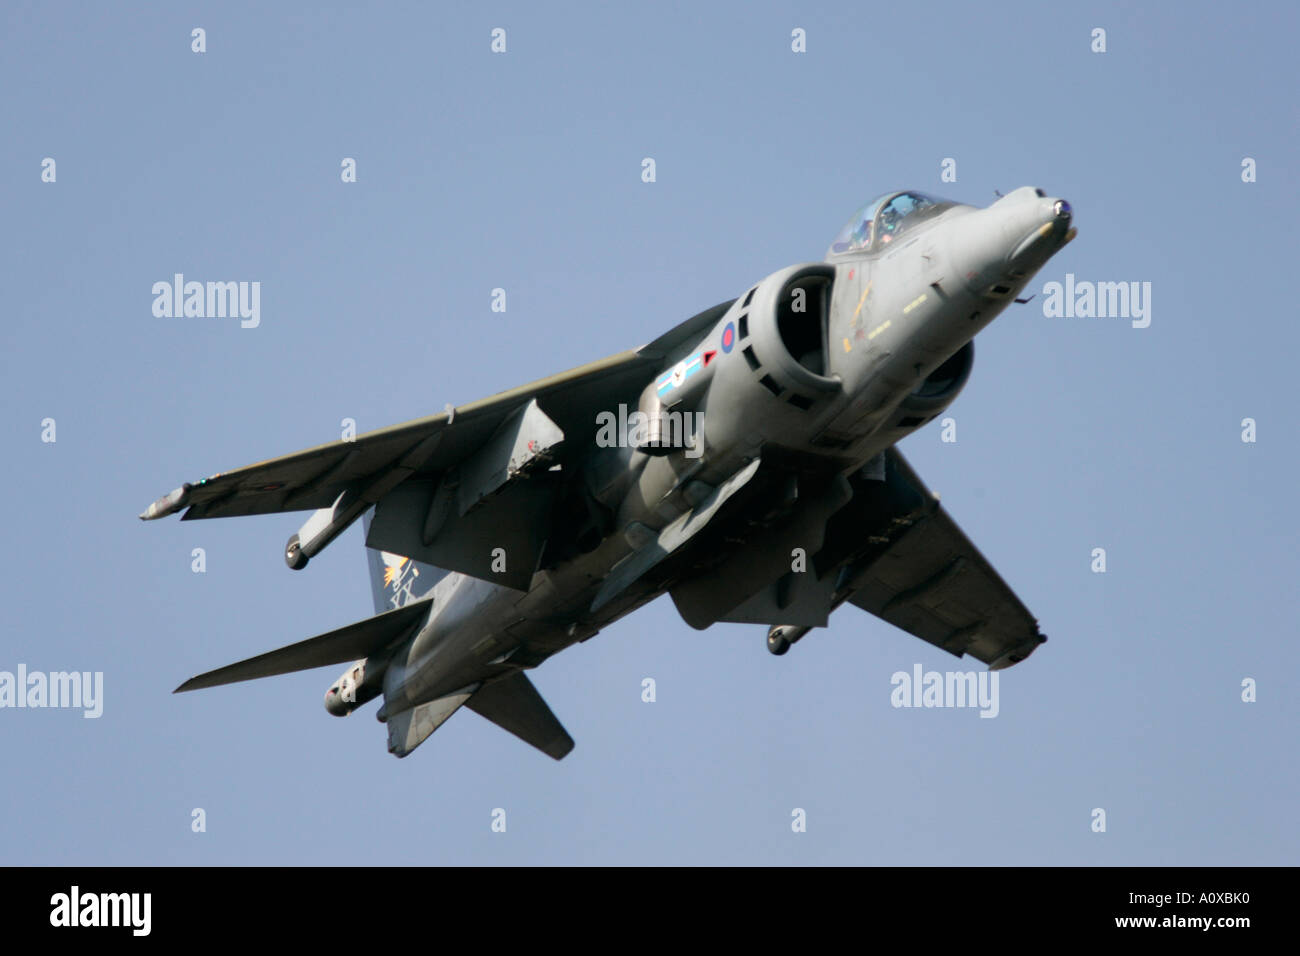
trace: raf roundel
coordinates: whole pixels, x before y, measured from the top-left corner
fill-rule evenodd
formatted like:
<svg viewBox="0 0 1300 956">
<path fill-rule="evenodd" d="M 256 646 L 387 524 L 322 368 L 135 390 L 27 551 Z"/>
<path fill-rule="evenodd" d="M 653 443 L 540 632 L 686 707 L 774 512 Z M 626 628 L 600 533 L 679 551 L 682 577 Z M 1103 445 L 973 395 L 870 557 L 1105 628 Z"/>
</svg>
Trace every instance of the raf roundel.
<svg viewBox="0 0 1300 956">
<path fill-rule="evenodd" d="M 724 353 L 729 353 L 733 348 L 735 341 L 735 329 L 733 323 L 728 322 L 723 330 L 721 340 L 721 348 Z"/>
</svg>

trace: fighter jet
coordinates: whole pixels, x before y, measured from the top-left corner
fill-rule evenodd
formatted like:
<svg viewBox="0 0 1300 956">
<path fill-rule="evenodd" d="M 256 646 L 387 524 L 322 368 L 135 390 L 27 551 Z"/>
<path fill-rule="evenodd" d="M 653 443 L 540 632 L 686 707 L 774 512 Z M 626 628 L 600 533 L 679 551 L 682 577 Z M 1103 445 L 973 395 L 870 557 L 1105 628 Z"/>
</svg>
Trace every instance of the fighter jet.
<svg viewBox="0 0 1300 956">
<path fill-rule="evenodd" d="M 376 697 L 392 754 L 405 757 L 463 705 L 559 760 L 575 743 L 530 682 L 526 672 L 666 592 L 687 624 L 700 630 L 720 621 L 765 625 L 767 650 L 781 655 L 846 602 L 958 657 L 968 654 L 995 670 L 1021 662 L 1046 640 L 1028 609 L 948 515 L 894 446 L 948 408 L 972 373 L 974 336 L 1006 308 L 1045 262 L 1075 236 L 1069 202 L 1023 186 L 982 209 L 909 191 L 888 193 L 859 208 L 820 261 L 784 267 L 732 299 L 701 312 L 646 345 L 437 414 L 184 484 L 139 515 L 148 521 L 185 510 L 184 520 L 314 510 L 284 548 L 288 567 L 299 570 L 355 521 L 363 518 L 376 615 L 346 627 L 194 677 L 179 692 L 352 661 L 325 694 L 325 710 L 342 717 Z"/>
</svg>

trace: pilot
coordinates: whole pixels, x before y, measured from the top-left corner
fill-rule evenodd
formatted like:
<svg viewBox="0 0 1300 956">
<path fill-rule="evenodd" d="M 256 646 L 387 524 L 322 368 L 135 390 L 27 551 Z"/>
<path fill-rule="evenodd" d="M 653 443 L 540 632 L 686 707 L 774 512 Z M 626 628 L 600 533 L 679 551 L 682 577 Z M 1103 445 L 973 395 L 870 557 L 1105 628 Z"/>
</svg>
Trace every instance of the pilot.
<svg viewBox="0 0 1300 956">
<path fill-rule="evenodd" d="M 878 230 L 880 234 L 880 243 L 884 245 L 891 242 L 897 230 L 901 217 L 895 204 L 891 203 L 878 214 Z"/>
</svg>

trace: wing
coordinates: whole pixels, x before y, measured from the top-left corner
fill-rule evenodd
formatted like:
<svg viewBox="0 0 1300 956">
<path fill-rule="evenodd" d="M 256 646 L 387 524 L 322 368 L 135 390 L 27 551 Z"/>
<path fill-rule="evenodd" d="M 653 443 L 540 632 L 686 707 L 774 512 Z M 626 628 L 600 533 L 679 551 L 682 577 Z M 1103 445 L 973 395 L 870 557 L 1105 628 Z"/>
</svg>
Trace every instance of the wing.
<svg viewBox="0 0 1300 956">
<path fill-rule="evenodd" d="M 485 443 L 510 415 L 532 399 L 551 412 L 552 420 L 570 422 L 587 410 L 597 408 L 641 374 L 653 374 L 652 363 L 638 351 L 628 351 L 458 408 L 369 432 L 349 441 L 337 441 L 215 475 L 187 485 L 154 503 L 140 518 L 162 517 L 189 506 L 182 520 L 310 510 L 329 507 L 346 491 L 355 491 L 373 503 L 410 476 L 436 474 L 466 458 Z M 588 425 L 595 413 L 585 416 Z"/>
<path fill-rule="evenodd" d="M 492 438 L 510 418 L 533 401 L 573 445 L 595 434 L 595 413 L 623 401 L 634 401 L 644 383 L 660 369 L 669 354 L 714 323 L 732 303 L 728 301 L 696 315 L 649 344 L 457 408 L 363 434 L 350 441 L 337 441 L 188 483 L 154 502 L 140 517 L 147 520 L 186 510 L 182 520 L 264 514 L 328 508 L 346 494 L 373 504 L 410 476 L 435 476 L 469 457 Z"/>
<path fill-rule="evenodd" d="M 867 505 L 872 513 L 867 523 L 843 521 L 839 533 L 867 530 L 868 551 L 849 564 L 849 602 L 918 637 L 958 656 L 968 653 L 997 670 L 1021 661 L 1046 640 L 1028 609 L 938 502 L 899 452 L 895 448 L 886 453 L 884 482 L 872 482 L 865 501 L 854 500 L 859 507 Z M 828 537 L 827 547 L 837 544 Z"/>
</svg>

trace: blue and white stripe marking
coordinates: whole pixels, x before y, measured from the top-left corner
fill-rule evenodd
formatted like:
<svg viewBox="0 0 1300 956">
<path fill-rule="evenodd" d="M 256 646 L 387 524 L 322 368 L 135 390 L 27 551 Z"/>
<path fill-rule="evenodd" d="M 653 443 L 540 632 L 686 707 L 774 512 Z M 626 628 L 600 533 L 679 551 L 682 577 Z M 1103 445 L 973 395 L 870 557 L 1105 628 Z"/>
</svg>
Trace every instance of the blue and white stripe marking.
<svg viewBox="0 0 1300 956">
<path fill-rule="evenodd" d="M 661 396 L 672 389 L 682 387 L 690 376 L 703 369 L 703 353 L 696 354 L 678 363 L 663 377 L 657 383 L 657 392 Z"/>
</svg>

